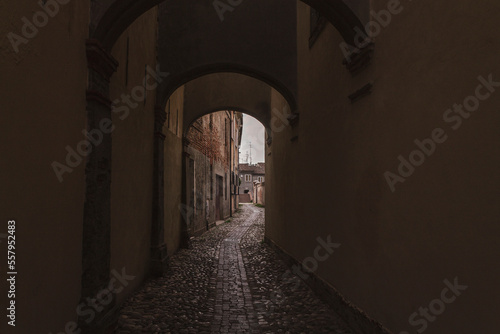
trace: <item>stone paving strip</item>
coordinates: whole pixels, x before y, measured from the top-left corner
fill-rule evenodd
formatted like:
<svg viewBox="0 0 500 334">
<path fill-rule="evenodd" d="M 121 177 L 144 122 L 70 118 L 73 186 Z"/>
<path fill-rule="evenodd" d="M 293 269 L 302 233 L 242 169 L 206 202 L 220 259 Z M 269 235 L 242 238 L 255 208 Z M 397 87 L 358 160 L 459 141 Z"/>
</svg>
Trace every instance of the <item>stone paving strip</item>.
<svg viewBox="0 0 500 334">
<path fill-rule="evenodd" d="M 299 278 L 285 279 L 283 275 L 288 269 L 273 250 L 262 242 L 264 235 L 264 210 L 251 205 L 243 205 L 233 219 L 212 229 L 200 237 L 193 239 L 191 249 L 181 250 L 170 258 L 170 271 L 162 277 L 147 281 L 143 288 L 124 303 L 120 312 L 118 334 L 165 333 L 317 333 L 352 334 L 338 316 L 325 304 L 321 302 L 307 286 Z"/>
<path fill-rule="evenodd" d="M 216 282 L 216 299 L 214 320 L 212 324 L 212 333 L 260 333 L 258 324 L 256 320 L 251 293 L 248 285 L 246 271 L 244 265 L 239 243 L 241 239 L 252 224 L 244 223 L 236 226 L 222 242 L 220 247 L 218 272 Z M 258 214 L 254 211 L 251 216 L 247 218 L 247 221 L 254 221 L 254 217 Z"/>
</svg>

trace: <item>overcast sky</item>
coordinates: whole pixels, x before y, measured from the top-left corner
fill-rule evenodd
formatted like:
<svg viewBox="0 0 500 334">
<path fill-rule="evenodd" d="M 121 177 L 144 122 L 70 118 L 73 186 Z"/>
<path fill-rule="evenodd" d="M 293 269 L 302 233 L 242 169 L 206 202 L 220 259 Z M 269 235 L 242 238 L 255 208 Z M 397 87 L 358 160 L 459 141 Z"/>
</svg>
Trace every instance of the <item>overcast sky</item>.
<svg viewBox="0 0 500 334">
<path fill-rule="evenodd" d="M 245 114 L 243 114 L 243 129 L 242 140 L 240 150 L 240 163 L 246 163 L 247 152 L 250 156 L 250 141 L 252 145 L 251 155 L 253 163 L 261 162 L 265 162 L 265 154 L 264 150 L 265 138 L 265 128 L 259 121 L 252 117 Z"/>
</svg>

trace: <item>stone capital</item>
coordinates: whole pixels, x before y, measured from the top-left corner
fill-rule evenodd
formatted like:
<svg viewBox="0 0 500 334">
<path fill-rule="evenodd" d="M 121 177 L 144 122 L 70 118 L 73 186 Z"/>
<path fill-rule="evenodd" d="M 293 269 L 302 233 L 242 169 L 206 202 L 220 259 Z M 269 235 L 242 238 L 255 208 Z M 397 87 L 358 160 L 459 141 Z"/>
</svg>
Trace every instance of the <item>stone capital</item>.
<svg viewBox="0 0 500 334">
<path fill-rule="evenodd" d="M 117 69 L 119 64 L 118 61 L 113 58 L 111 54 L 102 47 L 99 41 L 93 39 L 89 39 L 86 43 L 86 52 L 88 64 L 88 67 L 98 73 L 108 81 L 112 75 Z"/>
</svg>

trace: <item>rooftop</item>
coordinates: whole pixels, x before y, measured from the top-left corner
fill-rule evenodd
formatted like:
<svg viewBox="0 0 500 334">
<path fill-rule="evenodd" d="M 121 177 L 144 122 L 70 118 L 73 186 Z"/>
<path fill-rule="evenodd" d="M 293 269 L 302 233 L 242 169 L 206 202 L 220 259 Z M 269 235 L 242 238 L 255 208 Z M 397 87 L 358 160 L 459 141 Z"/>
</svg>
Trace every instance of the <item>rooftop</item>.
<svg viewBox="0 0 500 334">
<path fill-rule="evenodd" d="M 240 172 L 249 172 L 255 174 L 260 174 L 264 175 L 265 173 L 265 163 L 259 163 L 251 165 L 250 165 L 247 163 L 241 163 L 240 162 L 239 167 Z"/>
</svg>

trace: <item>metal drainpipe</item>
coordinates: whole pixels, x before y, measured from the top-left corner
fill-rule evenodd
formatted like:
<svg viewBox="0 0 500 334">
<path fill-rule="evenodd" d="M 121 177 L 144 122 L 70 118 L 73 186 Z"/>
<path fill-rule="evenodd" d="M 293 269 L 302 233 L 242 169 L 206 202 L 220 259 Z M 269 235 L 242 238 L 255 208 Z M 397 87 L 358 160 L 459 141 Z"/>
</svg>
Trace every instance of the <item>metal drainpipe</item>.
<svg viewBox="0 0 500 334">
<path fill-rule="evenodd" d="M 230 194 L 230 215 L 232 218 L 233 214 L 232 206 L 233 202 L 232 193 L 233 183 L 234 181 L 231 173 L 234 168 L 234 163 L 232 153 L 232 146 L 231 142 L 232 136 L 232 119 L 231 115 L 232 111 L 228 112 L 229 116 L 230 124 L 230 130 L 229 128 L 230 134 L 229 142 L 230 150 L 230 168 L 229 172 L 230 180 L 230 188 L 229 186 Z"/>
</svg>

